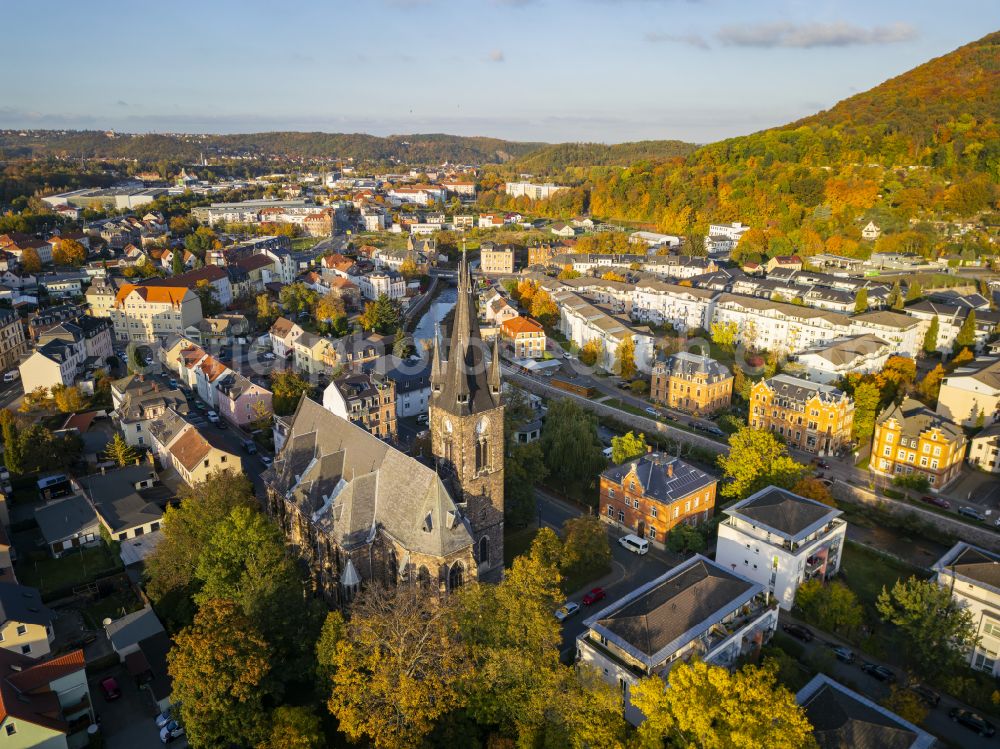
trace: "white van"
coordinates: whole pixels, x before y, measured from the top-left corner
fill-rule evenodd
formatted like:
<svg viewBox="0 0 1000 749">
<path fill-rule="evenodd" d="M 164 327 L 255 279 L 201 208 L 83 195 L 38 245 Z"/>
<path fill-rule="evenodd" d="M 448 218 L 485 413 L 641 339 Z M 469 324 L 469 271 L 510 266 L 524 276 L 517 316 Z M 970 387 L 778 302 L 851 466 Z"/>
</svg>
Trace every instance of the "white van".
<svg viewBox="0 0 1000 749">
<path fill-rule="evenodd" d="M 618 543 L 627 550 L 639 555 L 645 555 L 648 551 L 648 541 L 633 534 L 629 534 L 619 539 Z"/>
<path fill-rule="evenodd" d="M 15 370 L 7 371 L 4 375 L 3 382 L 8 383 L 13 382 L 19 378 L 19 370 Z"/>
<path fill-rule="evenodd" d="M 612 458 L 613 451 L 613 447 L 605 447 L 602 452 L 605 458 L 609 460 Z"/>
</svg>

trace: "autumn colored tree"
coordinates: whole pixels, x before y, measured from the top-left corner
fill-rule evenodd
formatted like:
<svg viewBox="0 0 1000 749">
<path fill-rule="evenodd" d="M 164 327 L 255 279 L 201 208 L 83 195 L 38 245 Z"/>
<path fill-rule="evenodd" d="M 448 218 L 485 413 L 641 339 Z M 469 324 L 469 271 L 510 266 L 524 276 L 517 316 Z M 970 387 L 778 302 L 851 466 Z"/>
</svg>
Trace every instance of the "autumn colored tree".
<svg viewBox="0 0 1000 749">
<path fill-rule="evenodd" d="M 32 247 L 25 247 L 21 254 L 20 263 L 23 270 L 28 273 L 37 273 L 42 269 L 42 264 L 39 256 L 36 250 Z"/>
<path fill-rule="evenodd" d="M 601 339 L 595 337 L 589 341 L 581 348 L 579 356 L 580 361 L 587 366 L 595 366 L 603 362 L 604 358 L 604 348 Z"/>
<path fill-rule="evenodd" d="M 245 745 L 254 745 L 264 734 L 264 701 L 270 693 L 269 678 L 272 656 L 268 643 L 236 604 L 225 600 L 208 600 L 202 605 L 192 624 L 178 633 L 167 656 L 169 674 L 172 680 L 172 701 L 179 706 L 180 715 L 191 744 L 199 746 L 224 746 L 236 742 Z"/>
<path fill-rule="evenodd" d="M 730 479 L 719 491 L 724 496 L 734 498 L 744 498 L 770 485 L 788 489 L 796 484 L 805 472 L 805 467 L 793 459 L 788 453 L 788 448 L 771 432 L 746 426 L 730 436 L 730 451 L 719 456 L 717 460 L 725 478 Z"/>
<path fill-rule="evenodd" d="M 315 646 L 316 674 L 317 691 L 324 694 L 329 688 L 334 671 L 337 645 L 344 639 L 346 633 L 346 622 L 342 613 L 336 609 L 327 613 Z"/>
<path fill-rule="evenodd" d="M 915 725 L 920 725 L 928 715 L 928 707 L 915 692 L 909 689 L 899 687 L 893 683 L 890 687 L 890 693 L 881 701 L 881 705 L 907 721 Z"/>
<path fill-rule="evenodd" d="M 889 307 L 894 310 L 902 310 L 904 307 L 904 300 L 898 278 L 893 284 L 887 297 L 886 302 Z"/>
<path fill-rule="evenodd" d="M 714 343 L 724 350 L 731 353 L 734 349 L 739 330 L 738 325 L 734 322 L 717 323 L 711 323 L 711 338 Z"/>
<path fill-rule="evenodd" d="M 602 521 L 594 515 L 581 515 L 567 520 L 563 526 L 563 553 L 560 563 L 560 572 L 566 578 L 575 578 L 592 573 L 596 575 L 605 570 L 610 569 L 611 555 L 606 529 Z"/>
<path fill-rule="evenodd" d="M 649 725 L 639 726 L 640 746 L 660 746 L 669 737 L 681 737 L 680 745 L 702 749 L 734 749 L 738 747 L 768 747 L 772 749 L 816 749 L 811 726 L 802 707 L 796 703 L 794 694 L 776 683 L 776 668 L 766 662 L 763 666 L 747 665 L 735 672 L 695 660 L 689 663 L 678 663 L 671 668 L 669 689 L 661 678 L 654 676 L 645 678 L 632 691 L 631 702 L 643 712 Z"/>
<path fill-rule="evenodd" d="M 3 447 L 3 461 L 5 466 L 12 475 L 18 475 L 22 473 L 24 468 L 24 453 L 15 416 L 9 409 L 3 407 L 0 411 L 0 423 L 2 427 Z"/>
<path fill-rule="evenodd" d="M 856 386 L 853 393 L 855 409 L 852 431 L 853 437 L 861 444 L 865 444 L 870 441 L 874 433 L 875 422 L 879 409 L 881 397 L 881 392 L 874 382 L 863 381 Z"/>
<path fill-rule="evenodd" d="M 635 358 L 635 341 L 631 334 L 626 334 L 620 341 L 616 349 L 614 369 L 616 373 L 624 379 L 629 380 L 635 376 L 637 369 Z"/>
<path fill-rule="evenodd" d="M 580 277 L 581 274 L 570 265 L 565 265 L 557 276 L 559 280 L 572 280 Z"/>
<path fill-rule="evenodd" d="M 919 300 L 922 296 L 923 293 L 922 288 L 919 282 L 914 280 L 908 284 L 905 301 L 907 302 Z"/>
<path fill-rule="evenodd" d="M 283 705 L 278 707 L 272 712 L 268 721 L 270 728 L 270 734 L 264 742 L 258 745 L 256 749 L 322 749 L 328 745 L 324 736 L 320 719 L 309 707 Z"/>
<path fill-rule="evenodd" d="M 279 296 L 279 303 L 289 315 L 296 315 L 311 312 L 315 307 L 319 298 L 318 293 L 303 283 L 297 282 L 282 287 Z"/>
<path fill-rule="evenodd" d="M 856 292 L 854 310 L 855 314 L 860 314 L 868 310 L 868 297 L 867 288 L 862 287 Z"/>
<path fill-rule="evenodd" d="M 256 296 L 256 310 L 258 323 L 268 327 L 277 319 L 280 314 L 280 310 L 276 303 L 265 292 Z"/>
<path fill-rule="evenodd" d="M 942 381 L 946 374 L 945 368 L 939 363 L 935 368 L 930 371 L 917 386 L 917 392 L 926 403 L 933 404 L 937 401 Z"/>
<path fill-rule="evenodd" d="M 83 410 L 86 404 L 84 397 L 80 389 L 76 385 L 66 386 L 57 386 L 52 387 L 52 396 L 56 407 L 63 413 L 74 413 Z"/>
<path fill-rule="evenodd" d="M 72 239 L 61 239 L 54 248 L 52 253 L 53 261 L 56 265 L 77 267 L 81 266 L 86 262 L 87 252 L 86 248 L 80 243 Z"/>
<path fill-rule="evenodd" d="M 800 496 L 815 500 L 829 506 L 833 507 L 837 506 L 829 488 L 818 478 L 811 476 L 805 476 L 792 486 L 791 491 Z"/>
<path fill-rule="evenodd" d="M 531 316 L 535 318 L 544 325 L 551 326 L 558 320 L 559 314 L 559 309 L 547 291 L 543 289 L 539 288 L 534 294 L 531 299 Z"/>
<path fill-rule="evenodd" d="M 432 730 L 437 720 L 462 704 L 461 686 L 471 675 L 470 663 L 452 625 L 452 598 L 433 600 L 414 586 L 400 586 L 390 590 L 374 584 L 364 590 L 354 605 L 345 636 L 337 645 L 328 708 L 338 721 L 340 729 L 353 741 L 367 740 L 378 749 L 404 749 L 418 745 Z"/>
<path fill-rule="evenodd" d="M 621 282 L 625 282 L 625 277 L 613 271 L 609 270 L 601 276 L 602 280 L 611 281 Z"/>
<path fill-rule="evenodd" d="M 119 432 L 116 432 L 114 436 L 105 449 L 105 453 L 107 457 L 118 465 L 123 467 L 129 465 L 134 464 L 138 457 L 137 453 L 133 447 L 129 445 Z"/>
<path fill-rule="evenodd" d="M 616 466 L 647 453 L 647 446 L 644 433 L 637 434 L 632 431 L 628 431 L 625 435 L 612 437 L 612 453 L 611 460 Z"/>
<path fill-rule="evenodd" d="M 413 258 L 407 257 L 400 266 L 399 271 L 404 277 L 405 279 L 410 280 L 418 276 L 419 272 L 417 265 Z"/>
<path fill-rule="evenodd" d="M 313 309 L 313 316 L 323 329 L 335 333 L 343 334 L 347 332 L 346 310 L 343 300 L 336 292 L 331 291 L 318 299 Z"/>
<path fill-rule="evenodd" d="M 516 298 L 524 309 L 530 309 L 533 297 L 536 291 L 536 285 L 531 281 L 526 279 L 518 282 L 517 289 Z"/>
</svg>

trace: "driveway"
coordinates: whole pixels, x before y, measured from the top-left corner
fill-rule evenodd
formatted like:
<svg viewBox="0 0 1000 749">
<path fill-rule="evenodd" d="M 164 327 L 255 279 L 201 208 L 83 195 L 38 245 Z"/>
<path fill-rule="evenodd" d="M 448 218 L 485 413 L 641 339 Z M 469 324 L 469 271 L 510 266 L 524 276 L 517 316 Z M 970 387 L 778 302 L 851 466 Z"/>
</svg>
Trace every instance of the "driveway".
<svg viewBox="0 0 1000 749">
<path fill-rule="evenodd" d="M 101 728 L 107 749 L 154 749 L 162 746 L 154 719 L 158 711 L 149 693 L 139 689 L 123 667 L 118 666 L 91 678 L 89 682 L 91 695 L 96 711 L 99 715 Z M 108 676 L 114 676 L 123 695 L 117 700 L 108 703 L 104 696 L 99 683 Z M 187 742 L 179 741 L 172 746 L 185 747 Z"/>
</svg>

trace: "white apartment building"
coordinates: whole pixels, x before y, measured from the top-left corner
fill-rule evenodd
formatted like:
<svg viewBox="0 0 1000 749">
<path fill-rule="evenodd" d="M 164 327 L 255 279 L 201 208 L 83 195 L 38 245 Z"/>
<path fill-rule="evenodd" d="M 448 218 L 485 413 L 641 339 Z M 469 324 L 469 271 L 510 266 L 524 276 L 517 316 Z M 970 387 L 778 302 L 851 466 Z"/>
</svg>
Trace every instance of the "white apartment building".
<svg viewBox="0 0 1000 749">
<path fill-rule="evenodd" d="M 969 653 L 969 661 L 972 668 L 996 677 L 1000 675 L 1000 556 L 986 550 L 964 542 L 958 542 L 931 569 L 936 573 L 935 582 L 951 591 L 953 599 L 971 613 L 976 634 L 979 639 L 978 645 Z"/>
<path fill-rule="evenodd" d="M 728 517 L 718 527 L 716 559 L 719 564 L 763 585 L 785 611 L 792 608 L 799 585 L 812 578 L 829 579 L 839 571 L 847 524 L 839 518 L 841 511 L 774 486 L 770 486 L 723 510 Z"/>
<path fill-rule="evenodd" d="M 880 310 L 867 312 L 850 317 L 850 335 L 872 334 L 888 342 L 892 347 L 894 354 L 916 358 L 922 349 L 925 328 L 918 320 L 905 314 L 889 311 Z"/>
<path fill-rule="evenodd" d="M 637 244 L 644 244 L 649 248 L 653 248 L 668 247 L 673 248 L 679 246 L 681 242 L 680 237 L 646 231 L 636 231 L 629 235 L 630 242 Z"/>
<path fill-rule="evenodd" d="M 655 675 L 667 682 L 674 663 L 697 657 L 709 664 L 727 667 L 770 640 L 778 621 L 778 608 L 770 603 L 764 586 L 701 555 L 696 555 L 588 617 L 584 622 L 586 629 L 576 640 L 579 663 L 595 669 L 605 682 L 618 688 L 623 696 L 625 718 L 637 726 L 645 717 L 631 702 L 631 689 L 643 678 Z"/>
<path fill-rule="evenodd" d="M 387 222 L 386 215 L 380 211 L 364 210 L 361 215 L 365 230 L 371 232 L 381 231 L 386 229 Z"/>
<path fill-rule="evenodd" d="M 950 355 L 955 340 L 970 311 L 970 307 L 962 305 L 943 304 L 929 300 L 923 300 L 906 308 L 907 314 L 923 322 L 921 337 L 925 333 L 933 318 L 938 318 L 937 351 Z M 987 310 L 975 309 L 975 350 L 982 350 L 1000 320 L 1000 314 Z"/>
<path fill-rule="evenodd" d="M 796 362 L 804 370 L 803 374 L 812 381 L 827 384 L 832 383 L 853 372 L 867 374 L 881 371 L 893 350 L 888 342 L 874 335 L 867 334 L 839 339 L 830 344 L 825 344 L 805 351 L 797 355 Z"/>
<path fill-rule="evenodd" d="M 970 439 L 970 445 L 967 459 L 969 463 L 977 466 L 982 470 L 993 473 L 1000 473 L 1000 423 L 994 423 L 979 432 Z"/>
<path fill-rule="evenodd" d="M 592 340 L 600 340 L 602 355 L 597 365 L 611 372 L 615 366 L 618 346 L 627 336 L 631 336 L 635 346 L 634 358 L 637 369 L 647 374 L 651 372 L 652 364 L 655 358 L 654 339 L 649 332 L 634 327 L 602 310 L 569 290 L 561 290 L 552 295 L 560 311 L 559 330 L 581 349 Z"/>
<path fill-rule="evenodd" d="M 976 425 L 981 413 L 983 418 L 983 425 L 987 426 L 1000 421 L 1000 357 L 989 356 L 980 358 L 959 367 L 943 379 L 936 409 L 937 413 L 949 420 L 962 425 L 972 427 Z"/>
<path fill-rule="evenodd" d="M 294 341 L 298 338 L 305 332 L 300 326 L 284 317 L 279 317 L 272 326 L 269 331 L 269 339 L 275 356 L 281 358 L 287 358 L 292 354 Z"/>
<path fill-rule="evenodd" d="M 138 286 L 127 284 L 119 288 L 111 314 L 116 337 L 119 342 L 147 342 L 162 341 L 171 336 L 182 336 L 185 329 L 199 323 L 203 318 L 200 297 L 193 291 L 184 287 L 162 286 Z"/>
<path fill-rule="evenodd" d="M 851 318 L 842 314 L 758 298 L 723 293 L 716 299 L 712 323 L 735 323 L 737 327 L 736 343 L 762 350 L 795 353 L 828 343 L 851 333 Z"/>
<path fill-rule="evenodd" d="M 708 329 L 713 316 L 715 300 L 720 294 L 713 290 L 682 286 L 657 280 L 650 280 L 637 282 L 631 293 L 631 314 L 634 319 L 659 325 L 669 323 L 677 332 L 682 333 L 699 328 Z"/>
<path fill-rule="evenodd" d="M 527 197 L 533 200 L 547 199 L 562 190 L 570 189 L 566 186 L 562 186 L 551 183 L 539 184 L 527 182 L 508 182 L 505 186 L 505 190 L 506 194 L 512 197 Z"/>
<path fill-rule="evenodd" d="M 383 294 L 394 300 L 402 299 L 405 295 L 406 289 L 406 281 L 402 275 L 394 271 L 377 271 L 358 278 L 358 284 L 363 297 L 370 300 L 376 299 Z"/>
<path fill-rule="evenodd" d="M 734 222 L 726 224 L 709 224 L 708 237 L 723 237 L 737 243 L 740 239 L 751 227 L 740 222 Z"/>
</svg>

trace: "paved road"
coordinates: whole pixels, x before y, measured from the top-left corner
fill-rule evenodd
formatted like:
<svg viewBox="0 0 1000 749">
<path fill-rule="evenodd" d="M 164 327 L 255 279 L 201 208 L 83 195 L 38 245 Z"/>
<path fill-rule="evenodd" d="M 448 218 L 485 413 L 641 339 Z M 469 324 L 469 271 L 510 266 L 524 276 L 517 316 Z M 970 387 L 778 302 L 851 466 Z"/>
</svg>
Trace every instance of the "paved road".
<svg viewBox="0 0 1000 749">
<path fill-rule="evenodd" d="M 575 640 L 585 629 L 583 622 L 593 612 L 609 602 L 622 597 L 636 588 L 662 574 L 683 560 L 682 556 L 659 551 L 651 547 L 649 553 L 641 557 L 627 551 L 616 542 L 622 534 L 609 526 L 608 531 L 612 554 L 612 570 L 610 574 L 585 586 L 567 597 L 568 600 L 580 603 L 583 595 L 593 587 L 600 586 L 607 592 L 607 599 L 593 607 L 582 607 L 580 612 L 563 624 L 562 654 L 565 661 L 570 658 L 575 651 Z M 560 532 L 564 521 L 582 514 L 579 509 L 540 490 L 536 490 L 536 506 L 542 524 Z"/>
<path fill-rule="evenodd" d="M 810 643 L 800 643 L 807 653 L 813 654 L 828 649 L 828 643 L 853 649 L 857 658 L 853 664 L 847 664 L 837 660 L 830 653 L 829 665 L 823 669 L 830 676 L 878 703 L 890 693 L 889 686 L 864 673 L 861 669 L 863 663 L 874 663 L 891 669 L 897 676 L 897 684 L 906 683 L 906 674 L 889 664 L 859 653 L 848 644 L 833 635 L 818 630 L 814 627 L 809 627 L 817 637 Z M 926 730 L 964 749 L 984 749 L 995 746 L 995 739 L 984 738 L 951 721 L 948 716 L 949 710 L 955 706 L 970 708 L 947 695 L 942 695 L 938 707 L 930 709 L 922 727 Z M 780 611 L 778 620 L 783 624 L 797 621 L 785 611 Z"/>
</svg>

